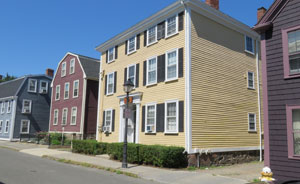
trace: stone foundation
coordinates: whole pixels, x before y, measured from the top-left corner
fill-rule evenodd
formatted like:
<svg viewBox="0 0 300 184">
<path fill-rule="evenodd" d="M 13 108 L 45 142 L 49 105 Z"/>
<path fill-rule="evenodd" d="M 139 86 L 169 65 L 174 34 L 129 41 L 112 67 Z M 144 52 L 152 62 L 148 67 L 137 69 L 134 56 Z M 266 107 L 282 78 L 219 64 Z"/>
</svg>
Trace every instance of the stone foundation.
<svg viewBox="0 0 300 184">
<path fill-rule="evenodd" d="M 192 154 L 188 156 L 189 167 L 190 166 L 198 166 L 202 167 L 219 166 L 224 166 L 236 164 L 247 163 L 254 161 L 258 161 L 259 159 L 259 152 L 258 150 L 256 151 L 243 151 L 229 152 L 209 153 L 207 154 L 203 153 L 200 155 L 196 154 Z M 199 161 L 199 166 L 198 164 Z"/>
</svg>

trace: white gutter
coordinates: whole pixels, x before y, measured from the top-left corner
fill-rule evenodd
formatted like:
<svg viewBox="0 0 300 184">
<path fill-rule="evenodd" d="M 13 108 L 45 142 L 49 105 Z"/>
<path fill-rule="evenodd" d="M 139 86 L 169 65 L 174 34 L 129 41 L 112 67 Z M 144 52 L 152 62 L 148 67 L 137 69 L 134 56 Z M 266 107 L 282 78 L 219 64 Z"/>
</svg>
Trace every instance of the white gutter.
<svg viewBox="0 0 300 184">
<path fill-rule="evenodd" d="M 260 162 L 262 162 L 262 131 L 261 114 L 261 106 L 260 89 L 260 81 L 259 72 L 260 74 L 259 69 L 259 60 L 258 45 L 259 45 L 257 39 L 256 41 L 256 65 L 257 81 L 257 86 L 258 102 L 258 111 L 259 129 L 260 130 L 259 133 L 260 151 Z"/>
</svg>

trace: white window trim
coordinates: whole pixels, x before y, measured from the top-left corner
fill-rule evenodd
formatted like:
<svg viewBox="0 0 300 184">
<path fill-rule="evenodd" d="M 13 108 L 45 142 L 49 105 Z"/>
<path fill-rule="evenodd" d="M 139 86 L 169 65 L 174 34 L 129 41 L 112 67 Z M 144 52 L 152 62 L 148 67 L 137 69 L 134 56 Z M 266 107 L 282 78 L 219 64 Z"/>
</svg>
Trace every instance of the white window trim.
<svg viewBox="0 0 300 184">
<path fill-rule="evenodd" d="M 61 125 L 66 126 L 68 121 L 68 108 L 63 108 L 62 113 Z M 64 125 L 63 122 L 64 117 L 63 119 L 64 115 L 64 110 L 66 110 L 66 121 Z"/>
<path fill-rule="evenodd" d="M 247 85 L 248 89 L 255 89 L 255 79 L 254 72 L 248 71 L 247 74 Z M 252 78 L 253 82 L 253 87 L 250 87 L 249 84 L 249 73 L 252 73 L 253 79 Z"/>
<path fill-rule="evenodd" d="M 9 131 L 9 120 L 6 120 L 5 122 L 5 126 L 4 133 L 8 133 Z M 7 122 L 8 122 L 8 123 L 7 124 Z"/>
<path fill-rule="evenodd" d="M 7 113 L 11 113 L 12 107 L 12 101 L 7 101 Z M 9 109 L 9 107 L 10 107 L 10 108 Z"/>
<path fill-rule="evenodd" d="M 32 100 L 23 99 L 22 106 L 22 113 L 25 114 L 31 114 L 32 110 Z M 29 108 L 29 112 L 24 112 L 24 104 L 25 102 L 29 102 L 30 103 Z"/>
<path fill-rule="evenodd" d="M 157 25 L 154 25 L 156 26 L 153 26 L 148 29 L 147 30 L 147 46 L 153 45 L 153 44 L 157 43 Z M 155 41 L 151 43 L 149 43 L 149 29 L 153 28 L 154 27 L 155 27 Z"/>
<path fill-rule="evenodd" d="M 69 99 L 70 95 L 70 82 L 66 82 L 64 85 L 64 100 Z M 68 95 L 67 98 L 65 94 L 66 92 L 66 87 L 67 83 L 69 87 L 68 88 Z"/>
<path fill-rule="evenodd" d="M 71 109 L 71 113 L 70 116 L 71 114 L 70 118 L 71 116 L 70 121 L 70 125 L 75 126 L 77 123 L 77 113 L 78 115 L 77 107 L 72 107 Z M 75 123 L 72 123 L 72 121 L 73 109 L 76 109 L 75 119 Z"/>
<path fill-rule="evenodd" d="M 107 63 L 111 63 L 111 62 L 115 61 L 115 47 L 108 49 L 107 55 L 108 53 L 107 59 Z M 112 60 L 109 60 L 109 54 L 110 56 L 109 51 L 111 49 L 113 49 L 113 56 Z"/>
<path fill-rule="evenodd" d="M 0 120 L 0 133 L 2 133 L 3 127 L 3 120 Z"/>
<path fill-rule="evenodd" d="M 106 113 L 110 111 L 111 115 L 111 121 L 110 119 L 109 131 L 107 132 L 111 132 L 112 131 L 112 127 L 113 113 L 113 109 L 106 109 L 105 112 L 105 119 L 104 123 L 106 124 L 106 122 L 107 118 L 106 120 L 107 116 Z M 103 128 L 106 127 L 108 127 L 108 126 L 103 126 Z"/>
<path fill-rule="evenodd" d="M 248 131 L 251 132 L 256 132 L 257 131 L 256 126 L 256 114 L 254 113 L 248 113 Z M 250 130 L 250 117 L 249 119 L 250 115 L 254 115 L 254 119 L 255 129 L 254 130 Z"/>
<path fill-rule="evenodd" d="M 147 66 L 146 71 L 146 80 L 147 78 L 146 82 L 146 86 L 148 86 L 152 85 L 157 84 L 157 77 L 158 71 L 157 73 L 158 69 L 158 65 L 157 67 L 158 62 L 157 58 L 158 60 L 157 56 L 153 56 L 155 57 L 152 57 L 148 59 L 147 58 L 146 68 Z M 148 79 L 149 79 L 148 75 L 149 71 L 148 72 L 149 64 L 149 60 L 151 60 L 155 58 L 156 60 L 156 78 L 155 82 L 151 83 L 148 83 Z"/>
<path fill-rule="evenodd" d="M 178 18 L 178 14 L 177 14 L 175 15 L 174 15 L 170 17 L 165 20 L 165 38 L 168 38 L 173 36 L 177 34 L 178 32 L 178 23 L 179 25 Z M 174 17 L 176 18 L 176 29 L 175 33 L 173 33 L 169 35 L 167 34 L 168 22 L 167 20 L 173 17 Z"/>
<path fill-rule="evenodd" d="M 72 58 L 70 61 L 69 74 L 74 74 L 75 72 L 75 58 Z M 73 69 L 73 73 L 71 69 L 72 65 L 72 61 L 74 64 Z"/>
<path fill-rule="evenodd" d="M 178 63 L 179 59 L 178 52 L 178 48 L 174 49 L 171 50 L 166 52 L 165 55 L 165 82 L 176 80 L 178 79 Z M 169 79 L 167 78 L 168 68 L 168 53 L 174 52 L 175 50 L 176 52 L 176 77 L 171 78 Z"/>
<path fill-rule="evenodd" d="M 179 101 L 177 100 L 167 100 L 169 101 L 165 101 L 165 110 L 164 114 L 165 118 L 164 116 L 165 124 L 165 128 L 164 133 L 167 134 L 177 134 L 179 131 L 178 132 L 179 128 Z M 167 128 L 167 104 L 169 103 L 173 103 L 175 102 L 176 104 L 176 122 L 177 126 L 176 127 L 176 131 L 172 132 L 173 131 L 168 131 Z"/>
<path fill-rule="evenodd" d="M 80 84 L 79 80 L 75 80 L 74 82 L 73 80 L 73 98 L 77 98 L 79 95 L 79 84 Z M 74 96 L 75 88 L 75 83 L 78 82 L 78 85 L 77 96 Z"/>
<path fill-rule="evenodd" d="M 146 104 L 145 109 L 146 107 L 145 112 L 146 110 L 145 115 L 145 132 L 148 133 L 156 133 L 157 129 L 156 131 L 157 125 L 156 116 L 157 104 L 155 103 L 148 103 L 150 104 Z M 153 104 L 155 108 L 154 113 L 155 111 L 154 118 L 154 125 L 155 127 L 153 132 L 151 132 L 147 131 L 147 129 L 148 121 L 147 123 L 148 117 L 148 106 L 153 106 Z"/>
<path fill-rule="evenodd" d="M 3 102 L 5 101 L 1 102 L 1 108 L 0 111 L 1 109 L 1 114 L 4 114 L 5 112 L 5 102 Z"/>
<path fill-rule="evenodd" d="M 132 89 L 135 89 L 136 83 L 135 85 L 136 81 L 136 64 L 130 64 L 132 65 L 128 65 L 127 68 L 127 76 L 126 80 L 128 81 L 129 77 L 129 68 L 133 66 L 134 66 L 134 81 L 132 81 L 134 85 L 134 88 Z"/>
<path fill-rule="evenodd" d="M 254 55 L 254 47 L 255 47 L 254 43 L 254 39 L 252 37 L 245 35 L 244 36 L 245 48 L 245 52 L 249 53 L 250 54 Z M 253 51 L 251 51 L 247 50 L 247 37 L 248 37 L 252 39 L 252 43 Z"/>
<path fill-rule="evenodd" d="M 35 79 L 29 79 L 28 82 L 28 92 L 36 93 L 37 91 L 37 80 Z M 35 88 L 32 92 L 30 89 L 30 81 L 34 81 L 35 83 Z"/>
<path fill-rule="evenodd" d="M 48 84 L 49 86 L 48 81 L 42 80 L 40 80 L 40 84 L 39 93 L 43 94 L 47 94 L 48 92 Z M 46 93 L 42 92 L 42 84 L 43 82 L 46 83 L 46 92 L 44 92 Z"/>
<path fill-rule="evenodd" d="M 114 94 L 114 87 L 115 83 L 114 85 L 115 77 L 114 72 L 110 72 L 112 73 L 108 73 L 107 76 L 107 80 L 106 84 L 107 82 L 106 86 L 107 84 L 106 89 L 106 95 L 110 95 Z M 113 74 L 111 75 L 113 75 L 113 83 L 112 92 L 108 93 L 109 87 L 108 89 L 109 82 L 108 84 L 109 80 L 109 75 Z"/>
<path fill-rule="evenodd" d="M 55 102 L 56 101 L 60 100 L 60 90 L 61 92 L 60 88 L 61 90 L 60 85 L 56 85 L 55 91 Z M 56 93 L 57 94 L 58 92 L 58 98 L 56 98 L 57 97 Z M 59 88 L 59 90 L 56 89 Z"/>
<path fill-rule="evenodd" d="M 29 134 L 30 130 L 30 120 L 21 120 L 20 133 L 23 134 Z M 27 130 L 27 132 L 22 132 L 23 127 L 23 123 L 24 121 L 28 121 Z"/>
<path fill-rule="evenodd" d="M 58 125 L 59 119 L 58 120 L 59 116 L 59 110 L 58 109 L 54 109 L 53 120 L 53 125 Z M 55 123 L 55 115 L 56 113 L 54 112 L 57 112 L 57 120 Z"/>
<path fill-rule="evenodd" d="M 65 77 L 67 72 L 66 73 L 66 69 L 67 67 L 66 62 L 63 62 L 61 68 L 61 77 Z M 64 70 L 64 74 L 63 72 Z M 63 67 L 64 66 L 66 67 Z"/>
<path fill-rule="evenodd" d="M 130 38 L 129 38 L 127 42 L 127 55 L 129 55 L 135 52 L 136 52 L 137 48 L 137 36 L 135 36 Z M 129 40 L 131 39 L 134 38 L 135 39 L 134 44 L 135 42 L 134 50 L 130 52 L 129 51 L 129 44 L 130 46 Z"/>
</svg>

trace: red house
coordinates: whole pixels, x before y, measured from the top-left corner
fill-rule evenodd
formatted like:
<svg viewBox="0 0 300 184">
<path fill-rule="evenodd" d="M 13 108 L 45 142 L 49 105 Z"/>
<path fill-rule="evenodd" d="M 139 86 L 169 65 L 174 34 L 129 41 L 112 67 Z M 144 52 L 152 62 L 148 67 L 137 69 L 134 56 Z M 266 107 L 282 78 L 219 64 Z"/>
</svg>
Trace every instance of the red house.
<svg viewBox="0 0 300 184">
<path fill-rule="evenodd" d="M 95 138 L 96 134 L 97 118 L 98 87 L 100 61 L 96 59 L 72 53 L 67 53 L 59 63 L 51 85 L 52 89 L 51 105 L 49 129 L 49 132 L 63 132 L 79 138 Z"/>
</svg>

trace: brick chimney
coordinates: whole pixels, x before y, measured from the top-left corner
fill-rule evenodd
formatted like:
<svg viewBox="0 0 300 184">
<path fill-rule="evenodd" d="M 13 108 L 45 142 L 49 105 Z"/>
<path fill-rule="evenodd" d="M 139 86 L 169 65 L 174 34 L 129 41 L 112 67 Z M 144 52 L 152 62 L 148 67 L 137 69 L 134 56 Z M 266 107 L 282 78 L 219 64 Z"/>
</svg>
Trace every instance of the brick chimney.
<svg viewBox="0 0 300 184">
<path fill-rule="evenodd" d="M 206 4 L 218 10 L 219 10 L 219 0 L 206 0 Z"/>
<path fill-rule="evenodd" d="M 46 75 L 50 77 L 53 77 L 54 71 L 54 70 L 49 68 L 47 69 L 46 70 Z"/>
<path fill-rule="evenodd" d="M 257 14 L 257 21 L 261 21 L 259 20 L 263 17 L 267 10 L 263 7 L 259 8 L 258 7 Z"/>
</svg>

